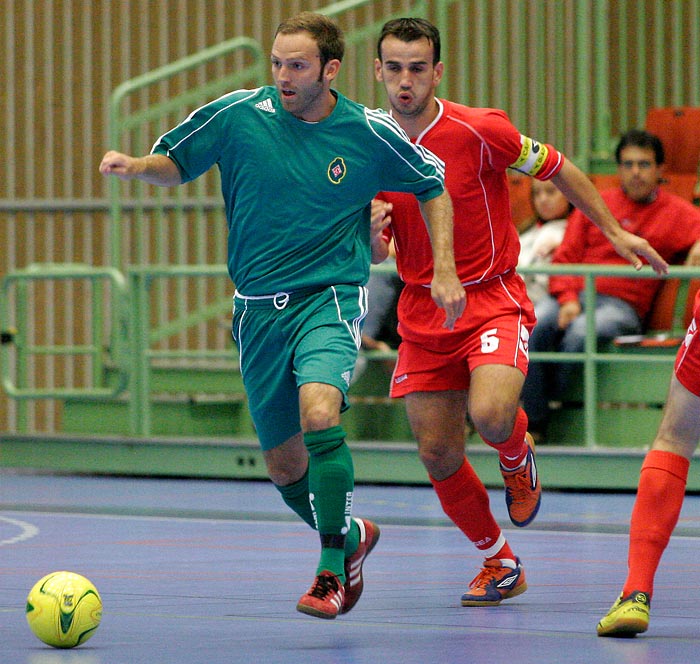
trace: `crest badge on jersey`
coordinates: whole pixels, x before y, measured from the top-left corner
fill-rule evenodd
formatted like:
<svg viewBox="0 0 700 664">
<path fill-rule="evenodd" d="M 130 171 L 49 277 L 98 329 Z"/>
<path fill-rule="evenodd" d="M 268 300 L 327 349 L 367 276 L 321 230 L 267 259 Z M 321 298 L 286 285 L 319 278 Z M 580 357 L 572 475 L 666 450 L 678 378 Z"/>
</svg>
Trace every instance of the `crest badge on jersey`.
<svg viewBox="0 0 700 664">
<path fill-rule="evenodd" d="M 328 167 L 328 179 L 334 184 L 339 184 L 343 179 L 347 173 L 347 169 L 344 161 L 342 157 L 335 157 L 330 163 Z"/>
</svg>

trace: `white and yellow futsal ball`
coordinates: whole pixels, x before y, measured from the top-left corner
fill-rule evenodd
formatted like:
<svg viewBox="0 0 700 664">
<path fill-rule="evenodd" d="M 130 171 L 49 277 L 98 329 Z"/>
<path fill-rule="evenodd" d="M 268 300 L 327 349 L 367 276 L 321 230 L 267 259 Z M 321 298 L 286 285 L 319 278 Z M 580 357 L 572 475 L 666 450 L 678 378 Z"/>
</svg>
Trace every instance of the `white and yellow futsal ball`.
<svg viewBox="0 0 700 664">
<path fill-rule="evenodd" d="M 45 576 L 34 585 L 27 598 L 26 611 L 27 621 L 33 633 L 44 643 L 57 648 L 72 648 L 85 642 L 92 636 L 100 623 L 102 615 L 102 602 L 96 587 L 86 578 L 78 574 L 66 571 L 58 571 Z"/>
</svg>

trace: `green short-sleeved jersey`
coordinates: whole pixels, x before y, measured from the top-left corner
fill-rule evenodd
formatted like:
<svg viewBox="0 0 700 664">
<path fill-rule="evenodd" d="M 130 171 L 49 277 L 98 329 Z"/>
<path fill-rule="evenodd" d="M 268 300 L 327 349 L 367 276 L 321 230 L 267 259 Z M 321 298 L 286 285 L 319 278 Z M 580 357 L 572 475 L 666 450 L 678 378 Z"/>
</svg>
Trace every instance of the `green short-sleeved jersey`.
<svg viewBox="0 0 700 664">
<path fill-rule="evenodd" d="M 196 110 L 182 123 L 158 139 L 151 153 L 165 154 L 177 164 L 184 182 L 194 179 L 216 164 L 219 168 L 228 224 L 228 266 L 231 277 L 240 293 L 250 296 L 317 288 L 339 283 L 363 285 L 368 277 L 370 259 L 369 236 L 369 202 L 378 191 L 401 191 L 414 193 L 420 200 L 429 200 L 444 191 L 444 163 L 433 154 L 411 142 L 391 117 L 382 110 L 371 110 L 333 91 L 338 101 L 330 116 L 317 123 L 304 122 L 283 109 L 275 86 L 265 86 L 257 89 L 234 91 Z"/>
</svg>

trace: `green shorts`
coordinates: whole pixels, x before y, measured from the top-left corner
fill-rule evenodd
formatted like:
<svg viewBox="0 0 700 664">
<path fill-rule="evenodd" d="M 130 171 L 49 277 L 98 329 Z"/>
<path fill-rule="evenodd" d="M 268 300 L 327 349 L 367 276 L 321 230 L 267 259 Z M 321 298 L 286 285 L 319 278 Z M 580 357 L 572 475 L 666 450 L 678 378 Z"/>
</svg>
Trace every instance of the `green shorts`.
<svg viewBox="0 0 700 664">
<path fill-rule="evenodd" d="M 298 389 L 305 383 L 315 382 L 333 385 L 343 393 L 343 411 L 348 407 L 347 395 L 361 341 L 361 329 L 367 310 L 367 290 L 361 286 L 338 285 L 311 292 L 282 293 L 268 297 L 245 297 L 236 292 L 233 311 L 233 336 L 238 348 L 241 371 L 251 413 L 262 450 L 270 450 L 301 431 Z"/>
</svg>

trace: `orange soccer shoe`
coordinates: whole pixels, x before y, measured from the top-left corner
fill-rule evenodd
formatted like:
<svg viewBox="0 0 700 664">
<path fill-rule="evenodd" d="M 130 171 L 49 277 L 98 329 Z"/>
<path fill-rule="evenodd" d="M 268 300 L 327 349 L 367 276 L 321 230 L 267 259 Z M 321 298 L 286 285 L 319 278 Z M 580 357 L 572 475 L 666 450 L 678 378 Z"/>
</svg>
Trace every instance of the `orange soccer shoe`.
<svg viewBox="0 0 700 664">
<path fill-rule="evenodd" d="M 344 589 L 338 577 L 330 571 L 323 570 L 315 579 L 309 591 L 301 597 L 297 605 L 297 610 L 306 614 L 325 619 L 335 619 L 343 605 L 344 595 Z"/>
<path fill-rule="evenodd" d="M 514 469 L 506 469 L 501 462 L 500 468 L 504 481 L 505 487 L 506 503 L 511 521 L 515 526 L 524 527 L 530 524 L 537 515 L 541 501 L 541 486 L 537 470 L 535 458 L 535 445 L 531 435 L 527 432 L 525 437 L 528 449 L 525 459 L 522 465 Z"/>
<path fill-rule="evenodd" d="M 521 594 L 527 590 L 524 569 L 518 557 L 514 560 L 515 568 L 511 567 L 513 561 L 503 561 L 496 559 L 485 560 L 484 566 L 477 576 L 471 581 L 468 592 L 462 595 L 461 602 L 462 606 L 497 606 L 504 600 Z"/>
</svg>

